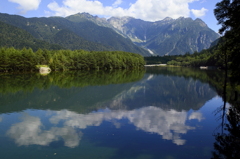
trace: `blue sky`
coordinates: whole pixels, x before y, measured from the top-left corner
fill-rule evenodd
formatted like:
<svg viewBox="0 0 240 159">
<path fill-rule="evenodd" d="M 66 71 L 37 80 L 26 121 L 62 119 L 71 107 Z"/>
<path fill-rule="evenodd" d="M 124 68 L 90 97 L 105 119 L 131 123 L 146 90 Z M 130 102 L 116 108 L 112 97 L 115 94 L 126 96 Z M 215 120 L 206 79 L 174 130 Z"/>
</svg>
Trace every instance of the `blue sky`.
<svg viewBox="0 0 240 159">
<path fill-rule="evenodd" d="M 166 17 L 170 17 L 176 19 L 179 17 L 190 17 L 194 19 L 201 18 L 212 29 L 217 32 L 221 25 L 217 25 L 217 21 L 213 13 L 216 3 L 222 0 L 1 0 L 0 5 L 0 12 L 3 13 L 14 14 L 21 15 L 25 17 L 40 17 L 59 16 L 66 17 L 66 16 L 78 13 L 87 12 L 93 15 L 97 15 L 101 17 L 122 16 L 130 16 L 148 21 L 156 21 L 164 19 Z"/>
</svg>

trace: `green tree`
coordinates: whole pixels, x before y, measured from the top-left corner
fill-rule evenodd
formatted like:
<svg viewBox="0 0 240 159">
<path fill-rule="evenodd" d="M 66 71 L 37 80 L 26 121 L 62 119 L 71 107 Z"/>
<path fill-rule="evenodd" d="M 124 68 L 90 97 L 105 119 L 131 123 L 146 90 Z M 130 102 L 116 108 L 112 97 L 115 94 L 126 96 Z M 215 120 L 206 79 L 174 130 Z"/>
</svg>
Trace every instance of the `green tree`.
<svg viewBox="0 0 240 159">
<path fill-rule="evenodd" d="M 238 0 L 222 0 L 222 1 L 216 4 L 216 8 L 214 9 L 214 13 L 217 20 L 218 20 L 218 24 L 221 24 L 222 26 L 219 31 L 220 34 L 223 34 L 227 32 L 228 31 L 234 30 L 234 31 L 238 30 L 239 31 L 240 28 L 239 13 L 240 15 L 240 1 Z M 240 33 L 238 31 L 238 34 Z"/>
<path fill-rule="evenodd" d="M 221 51 L 226 55 L 227 55 L 226 50 L 228 50 L 229 54 L 229 60 L 231 61 L 230 68 L 232 72 L 232 75 L 236 75 L 239 76 L 239 72 L 240 66 L 239 62 L 240 56 L 240 44 L 239 46 L 240 40 L 240 22 L 239 18 L 240 12 L 240 1 L 238 0 L 222 0 L 222 1 L 216 4 L 216 9 L 215 7 L 214 13 L 218 21 L 219 22 L 217 23 L 222 25 L 219 31 L 219 33 L 223 35 L 224 37 L 224 43 L 225 47 L 222 47 Z"/>
<path fill-rule="evenodd" d="M 0 51 L 0 71 L 6 72 L 7 70 L 8 72 L 9 62 L 9 54 L 7 54 L 5 48 L 1 48 Z"/>
</svg>

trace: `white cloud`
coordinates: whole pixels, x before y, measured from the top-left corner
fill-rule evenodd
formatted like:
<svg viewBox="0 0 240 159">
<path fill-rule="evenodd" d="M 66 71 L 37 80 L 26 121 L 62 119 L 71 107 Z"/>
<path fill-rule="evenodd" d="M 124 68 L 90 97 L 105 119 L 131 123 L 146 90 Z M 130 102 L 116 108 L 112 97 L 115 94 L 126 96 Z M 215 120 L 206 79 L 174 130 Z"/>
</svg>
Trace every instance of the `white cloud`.
<svg viewBox="0 0 240 159">
<path fill-rule="evenodd" d="M 122 0 L 116 0 L 113 4 L 112 6 L 114 7 L 118 7 L 121 3 L 122 5 Z"/>
<path fill-rule="evenodd" d="M 167 0 L 169 1 L 163 0 L 137 0 L 136 3 L 132 4 L 130 8 L 128 10 L 132 16 L 134 16 L 141 19 L 147 20 L 154 21 L 168 17 L 177 18 L 181 16 L 186 17 L 188 17 L 190 12 L 188 4 L 191 2 L 196 1 L 194 0 Z"/>
<path fill-rule="evenodd" d="M 141 19 L 151 21 L 155 21 L 160 20 L 166 17 L 178 18 L 179 16 L 185 17 L 189 17 L 191 11 L 188 4 L 197 0 L 167 0 L 169 1 L 163 0 L 138 0 L 127 8 L 115 7 L 122 3 L 122 0 L 117 0 L 110 6 L 104 6 L 100 1 L 78 0 L 64 0 L 62 5 L 60 6 L 57 2 L 53 2 L 48 5 L 48 7 L 52 13 L 52 15 L 59 16 L 67 16 L 78 13 L 87 12 L 94 15 L 98 15 L 107 17 L 114 16 L 130 16 Z"/>
<path fill-rule="evenodd" d="M 104 8 L 101 2 L 97 1 L 78 0 L 77 0 L 65 0 L 64 2 L 63 0 L 63 5 L 61 6 L 56 2 L 55 1 L 49 4 L 48 7 L 50 10 L 54 12 L 54 15 L 59 16 L 66 16 L 74 14 L 80 12 L 87 12 L 87 13 L 103 15 L 104 13 L 104 9 L 107 10 L 107 8 Z M 108 7 L 111 8 L 113 7 Z"/>
<path fill-rule="evenodd" d="M 196 17 L 201 17 L 205 16 L 205 15 L 208 10 L 204 8 L 203 8 L 200 10 L 191 9 L 191 11 L 194 15 Z"/>
<path fill-rule="evenodd" d="M 207 1 L 208 0 L 203 0 L 199 3 L 206 3 Z"/>
<path fill-rule="evenodd" d="M 33 10 L 37 10 L 41 2 L 41 0 L 9 0 L 7 1 L 19 4 L 18 10 L 19 9 L 20 9 L 22 13 L 26 13 L 28 11 Z"/>
</svg>

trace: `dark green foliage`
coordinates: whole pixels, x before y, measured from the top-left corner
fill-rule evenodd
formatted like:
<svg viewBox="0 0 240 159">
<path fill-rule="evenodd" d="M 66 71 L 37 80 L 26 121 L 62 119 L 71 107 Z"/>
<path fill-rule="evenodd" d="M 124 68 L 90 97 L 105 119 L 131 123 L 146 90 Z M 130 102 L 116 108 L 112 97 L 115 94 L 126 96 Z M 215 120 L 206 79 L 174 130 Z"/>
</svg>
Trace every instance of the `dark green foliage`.
<svg viewBox="0 0 240 159">
<path fill-rule="evenodd" d="M 183 66 L 190 67 L 209 66 L 221 66 L 221 63 L 216 60 L 216 59 L 212 52 L 208 50 L 202 50 L 200 53 L 196 52 L 195 52 L 192 54 L 188 53 L 188 52 L 184 55 L 165 56 L 161 56 L 145 57 L 146 63 L 149 64 L 160 64 L 162 63 L 170 65 Z"/>
<path fill-rule="evenodd" d="M 222 26 L 219 31 L 224 37 L 220 51 L 222 52 L 222 56 L 224 56 L 226 65 L 228 61 L 229 63 L 228 67 L 229 66 L 232 72 L 232 75 L 239 79 L 240 77 L 240 72 L 239 74 L 240 66 L 239 62 L 240 56 L 240 44 L 239 46 L 240 40 L 240 23 L 239 19 L 240 11 L 240 1 L 238 0 L 222 0 L 222 1 L 216 4 L 216 8 L 214 11 L 214 13 L 219 24 L 223 25 Z"/>
<path fill-rule="evenodd" d="M 176 56 L 156 56 L 144 57 L 144 59 L 146 62 L 146 64 L 166 64 L 170 61 L 176 59 L 174 58 L 179 57 L 179 55 L 174 55 Z"/>
<path fill-rule="evenodd" d="M 0 47 L 12 47 L 16 48 L 21 49 L 25 47 L 27 48 L 31 48 L 36 51 L 36 50 L 40 48 L 45 49 L 54 49 L 54 50 L 58 49 L 62 49 L 64 48 L 58 45 L 51 44 L 42 40 L 37 39 L 32 36 L 31 34 L 26 31 L 2 22 L 0 20 Z"/>
<path fill-rule="evenodd" d="M 64 29 L 54 35 L 53 39 L 54 43 L 59 44 L 59 45 L 72 50 L 76 50 L 80 49 L 90 51 L 95 51 L 114 50 L 114 48 L 109 47 L 105 47 L 105 46 L 100 44 L 85 40 L 79 36 L 78 36 L 72 32 L 68 30 Z M 67 42 L 66 40 L 67 38 Z M 80 44 L 82 45 L 79 45 Z"/>
<path fill-rule="evenodd" d="M 82 50 L 77 50 L 73 51 L 69 50 L 48 50 L 44 49 L 44 50 L 38 49 L 35 53 L 30 49 L 23 48 L 22 50 L 18 50 L 13 48 L 0 48 L 0 72 L 19 71 L 32 71 L 36 69 L 36 65 L 48 65 L 53 70 L 79 70 L 102 69 L 126 69 L 137 68 L 141 68 L 145 65 L 144 59 L 141 55 L 137 54 L 119 51 L 103 52 L 90 52 Z"/>
<path fill-rule="evenodd" d="M 166 64 L 170 65 L 174 65 L 183 66 L 192 67 L 209 66 L 216 66 L 217 62 L 217 61 L 213 55 L 209 50 L 204 50 L 199 53 L 197 52 L 192 53 L 194 54 L 186 54 L 182 56 L 175 56 L 175 59 L 174 59 Z"/>
</svg>

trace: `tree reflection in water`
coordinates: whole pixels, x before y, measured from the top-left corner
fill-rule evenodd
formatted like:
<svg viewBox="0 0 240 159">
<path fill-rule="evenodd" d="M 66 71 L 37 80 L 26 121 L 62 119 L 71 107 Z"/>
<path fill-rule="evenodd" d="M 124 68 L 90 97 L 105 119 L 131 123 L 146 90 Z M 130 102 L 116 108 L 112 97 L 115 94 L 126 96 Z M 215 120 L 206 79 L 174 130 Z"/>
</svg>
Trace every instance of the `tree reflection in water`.
<svg viewBox="0 0 240 159">
<path fill-rule="evenodd" d="M 215 135 L 216 141 L 214 144 L 215 151 L 213 153 L 213 157 L 214 159 L 227 158 L 232 159 L 239 158 L 240 156 L 240 108 L 238 104 L 237 106 L 233 106 L 228 109 L 227 117 L 227 121 L 223 126 L 224 132 L 222 133 L 218 133 Z"/>
<path fill-rule="evenodd" d="M 225 76 L 224 84 L 223 89 L 223 96 L 224 104 L 222 108 L 221 109 L 222 113 L 221 117 L 222 123 L 221 127 L 222 129 L 221 133 L 217 133 L 215 136 L 216 142 L 215 141 L 214 146 L 215 152 L 214 150 L 212 159 L 236 159 L 240 157 L 240 104 L 238 96 L 239 94 L 237 90 L 236 92 L 236 88 L 240 85 L 238 83 L 236 87 L 236 82 L 233 86 L 233 84 L 230 85 L 235 89 L 228 90 L 226 89 L 229 84 L 227 82 L 227 77 Z M 227 100 L 231 105 L 228 109 L 226 106 Z"/>
</svg>

